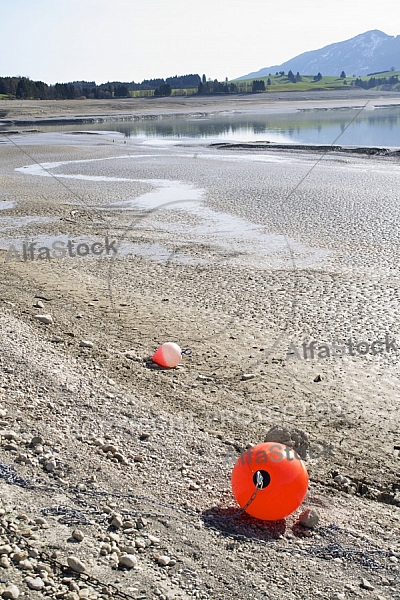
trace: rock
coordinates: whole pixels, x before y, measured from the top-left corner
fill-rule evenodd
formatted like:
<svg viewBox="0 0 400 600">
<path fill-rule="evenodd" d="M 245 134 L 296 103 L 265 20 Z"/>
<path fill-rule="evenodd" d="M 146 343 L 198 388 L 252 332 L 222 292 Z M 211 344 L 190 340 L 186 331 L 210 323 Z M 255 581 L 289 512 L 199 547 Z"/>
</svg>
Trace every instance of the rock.
<svg viewBox="0 0 400 600">
<path fill-rule="evenodd" d="M 303 431 L 295 428 L 290 430 L 280 425 L 274 425 L 267 433 L 264 442 L 278 442 L 286 445 L 293 449 L 301 458 L 305 459 L 307 456 L 307 451 L 310 445 L 307 434 Z"/>
<path fill-rule="evenodd" d="M 20 593 L 18 587 L 13 584 L 9 584 L 2 594 L 2 598 L 7 599 L 15 600 L 19 598 Z"/>
<path fill-rule="evenodd" d="M 53 323 L 53 319 L 51 315 L 49 314 L 45 314 L 41 315 L 35 315 L 34 318 L 40 322 L 46 324 L 51 324 Z"/>
<path fill-rule="evenodd" d="M 51 342 L 54 343 L 59 343 L 63 342 L 63 338 L 59 336 L 54 336 L 51 338 Z"/>
<path fill-rule="evenodd" d="M 14 563 L 18 563 L 23 560 L 27 558 L 27 556 L 26 552 L 21 551 L 17 551 L 13 553 L 12 560 Z"/>
<path fill-rule="evenodd" d="M 100 546 L 100 553 L 103 557 L 111 552 L 111 545 L 105 542 L 102 542 Z"/>
<path fill-rule="evenodd" d="M 84 535 L 82 531 L 78 529 L 74 529 L 72 533 L 72 538 L 77 541 L 79 542 L 83 541 L 84 537 Z"/>
<path fill-rule="evenodd" d="M 299 520 L 300 524 L 308 528 L 313 528 L 317 526 L 319 522 L 320 518 L 318 513 L 316 510 L 312 509 L 307 509 L 300 515 Z"/>
<path fill-rule="evenodd" d="M 116 452 L 114 455 L 114 458 L 118 460 L 118 462 L 122 463 L 123 464 L 127 464 L 128 462 L 125 456 L 120 452 Z"/>
<path fill-rule="evenodd" d="M 124 353 L 125 358 L 129 358 L 129 360 L 133 360 L 137 362 L 142 362 L 142 357 L 137 355 L 135 351 L 134 353 L 133 350 L 127 350 L 129 351 L 125 352 Z"/>
<path fill-rule="evenodd" d="M 126 555 L 122 555 L 119 559 L 119 565 L 123 567 L 132 568 L 136 566 L 137 564 L 137 558 L 132 554 L 124 554 Z"/>
<path fill-rule="evenodd" d="M 30 446 L 33 447 L 38 445 L 42 445 L 44 443 L 44 439 L 42 436 L 38 435 L 32 438 L 30 442 Z"/>
<path fill-rule="evenodd" d="M 5 445 L 5 450 L 10 451 L 18 451 L 18 447 L 17 444 L 13 443 L 10 443 Z"/>
<path fill-rule="evenodd" d="M 123 521 L 121 516 L 119 515 L 115 515 L 111 522 L 111 525 L 117 529 L 119 529 L 123 527 Z"/>
<path fill-rule="evenodd" d="M 30 577 L 28 577 L 24 580 L 30 589 L 38 591 L 42 590 L 45 586 L 45 584 L 41 578 L 39 577 L 34 578 Z"/>
<path fill-rule="evenodd" d="M 139 517 L 137 521 L 136 522 L 136 528 L 139 530 L 145 528 L 147 524 L 147 520 L 143 517 Z"/>
<path fill-rule="evenodd" d="M 77 557 L 71 556 L 67 558 L 67 563 L 68 565 L 74 572 L 79 573 L 83 573 L 87 572 L 87 568 L 86 567 Z"/>
<path fill-rule="evenodd" d="M 80 344 L 79 345 L 80 347 L 89 348 L 93 348 L 94 344 L 93 342 L 86 340 L 81 340 Z"/>
<path fill-rule="evenodd" d="M 344 593 L 339 592 L 335 592 L 330 596 L 330 600 L 346 600 L 346 597 Z"/>
<path fill-rule="evenodd" d="M 142 549 L 146 548 L 146 541 L 142 538 L 139 537 L 135 539 L 135 546 L 138 548 L 142 548 Z"/>
<path fill-rule="evenodd" d="M 5 440 L 18 440 L 19 438 L 18 434 L 16 432 L 12 431 L 1 431 L 0 434 Z"/>
<path fill-rule="evenodd" d="M 147 536 L 150 542 L 155 545 L 160 543 L 160 539 L 157 537 L 150 534 Z"/>
<path fill-rule="evenodd" d="M 320 374 L 319 374 L 312 380 L 315 382 L 321 382 L 322 380 L 322 378 Z"/>
<path fill-rule="evenodd" d="M 22 570 L 32 571 L 33 570 L 33 566 L 29 559 L 25 559 L 20 561 L 19 560 L 18 567 Z"/>
<path fill-rule="evenodd" d="M 6 555 L 2 555 L 0 558 L 0 567 L 5 568 L 9 568 L 11 563 L 10 562 L 10 561 Z"/>
<path fill-rule="evenodd" d="M 63 596 L 64 600 L 79 600 L 80 598 L 79 594 L 74 591 L 72 591 Z"/>
<path fill-rule="evenodd" d="M 375 587 L 364 578 L 362 578 L 360 583 L 360 587 L 363 589 L 370 591 L 373 591 Z"/>
<path fill-rule="evenodd" d="M 257 376 L 256 375 L 251 373 L 246 373 L 248 374 L 242 374 L 241 380 L 244 381 L 248 381 L 253 379 Z"/>
<path fill-rule="evenodd" d="M 36 309 L 37 308 L 43 309 L 44 307 L 44 305 L 42 301 L 41 300 L 37 300 L 35 304 L 33 305 Z"/>
<path fill-rule="evenodd" d="M 107 384 L 113 386 L 116 384 L 115 380 L 114 380 L 111 378 L 110 377 L 107 381 Z"/>
<path fill-rule="evenodd" d="M 212 377 L 207 376 L 200 374 L 197 376 L 197 380 L 207 382 L 214 382 L 214 378 Z"/>
<path fill-rule="evenodd" d="M 166 566 L 170 563 L 171 559 L 166 555 L 160 555 L 157 560 L 158 564 L 162 566 Z"/>
<path fill-rule="evenodd" d="M 48 472 L 52 472 L 56 469 L 57 465 L 56 460 L 54 459 L 52 459 L 48 461 L 45 466 L 45 470 Z"/>
<path fill-rule="evenodd" d="M 8 544 L 0 546 L 0 555 L 8 555 L 12 553 L 12 547 Z"/>
</svg>

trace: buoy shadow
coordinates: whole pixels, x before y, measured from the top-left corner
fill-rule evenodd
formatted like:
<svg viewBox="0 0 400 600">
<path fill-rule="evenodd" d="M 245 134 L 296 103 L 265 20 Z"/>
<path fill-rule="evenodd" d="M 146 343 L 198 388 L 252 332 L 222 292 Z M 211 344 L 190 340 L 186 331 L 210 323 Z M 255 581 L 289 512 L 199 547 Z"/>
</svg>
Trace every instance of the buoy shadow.
<svg viewBox="0 0 400 600">
<path fill-rule="evenodd" d="M 285 533 L 287 526 L 286 520 L 282 519 L 278 521 L 265 521 L 252 517 L 246 513 L 242 513 L 241 509 L 233 508 L 212 507 L 203 512 L 201 517 L 205 527 L 219 530 L 224 537 L 233 537 L 242 536 L 245 538 L 255 538 L 265 542 L 276 540 Z"/>
</svg>

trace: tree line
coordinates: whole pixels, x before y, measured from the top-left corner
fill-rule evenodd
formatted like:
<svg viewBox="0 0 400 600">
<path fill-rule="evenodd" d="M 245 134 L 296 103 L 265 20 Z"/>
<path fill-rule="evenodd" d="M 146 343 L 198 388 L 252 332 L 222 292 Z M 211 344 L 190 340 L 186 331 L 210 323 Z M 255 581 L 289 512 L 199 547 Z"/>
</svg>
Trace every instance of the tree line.
<svg viewBox="0 0 400 600">
<path fill-rule="evenodd" d="M 363 80 L 359 78 L 355 79 L 352 83 L 354 86 L 363 88 L 364 89 L 370 89 L 379 86 L 388 86 L 392 87 L 400 83 L 397 75 L 393 75 L 395 76 L 376 78 L 378 77 L 371 77 L 367 80 Z"/>
<path fill-rule="evenodd" d="M 164 79 L 145 79 L 141 83 L 129 82 L 109 82 L 98 85 L 94 82 L 78 81 L 49 85 L 41 81 L 33 81 L 26 77 L 0 77 L 0 94 L 19 99 L 54 99 L 58 100 L 87 98 L 92 99 L 105 99 L 130 97 L 132 91 L 140 91 L 144 94 L 148 91 L 148 96 L 170 96 L 173 90 L 192 90 L 199 95 L 214 94 L 256 93 L 263 92 L 272 85 L 270 76 L 265 83 L 264 79 L 243 82 L 229 83 L 227 77 L 224 82 L 208 79 L 204 73 L 201 78 L 198 74 L 188 74 L 190 75 L 175 76 Z M 400 84 L 397 74 L 389 77 L 377 77 L 373 76 L 366 80 L 359 78 L 351 80 L 351 85 L 365 89 L 369 89 L 379 86 L 384 86 L 389 89 Z M 303 80 L 299 72 L 295 74 L 290 70 L 286 77 L 293 84 Z M 323 76 L 319 73 L 313 77 L 313 82 L 319 82 Z M 340 78 L 347 84 L 345 71 L 341 71 Z M 285 71 L 276 72 L 276 76 L 285 76 Z"/>
<path fill-rule="evenodd" d="M 141 90 L 158 91 L 158 95 L 170 95 L 172 89 L 196 88 L 201 81 L 200 75 L 195 74 L 176 76 L 165 79 L 154 79 L 144 80 L 140 83 L 130 82 L 109 82 L 98 85 L 94 82 L 80 81 L 50 85 L 40 81 L 34 81 L 26 77 L 0 77 L 0 95 L 6 95 L 20 99 L 75 99 L 80 98 L 101 99 L 129 97 L 131 91 Z"/>
</svg>

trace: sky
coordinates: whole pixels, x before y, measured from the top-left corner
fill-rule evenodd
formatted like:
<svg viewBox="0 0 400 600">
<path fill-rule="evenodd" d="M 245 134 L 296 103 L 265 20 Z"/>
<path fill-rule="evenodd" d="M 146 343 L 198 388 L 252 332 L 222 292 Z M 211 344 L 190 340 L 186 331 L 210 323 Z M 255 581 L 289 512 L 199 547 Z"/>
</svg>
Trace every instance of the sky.
<svg viewBox="0 0 400 600">
<path fill-rule="evenodd" d="M 400 13 L 397 0 L 381 0 L 377 2 L 348 0 L 0 0 L 0 15 L 2 26 L 0 61 L 0 76 L 24 76 L 51 84 L 79 80 L 94 81 L 98 84 L 110 81 L 136 81 L 194 73 L 218 80 L 231 79 L 265 67 L 279 64 L 301 53 L 353 37 L 370 29 L 378 29 L 390 35 L 400 35 Z"/>
</svg>

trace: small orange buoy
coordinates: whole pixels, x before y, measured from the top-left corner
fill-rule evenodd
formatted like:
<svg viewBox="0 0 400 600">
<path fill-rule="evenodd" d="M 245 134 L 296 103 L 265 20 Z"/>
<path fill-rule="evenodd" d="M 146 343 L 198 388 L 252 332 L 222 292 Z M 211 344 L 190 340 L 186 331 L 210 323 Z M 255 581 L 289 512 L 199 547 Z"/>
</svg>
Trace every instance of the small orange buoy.
<svg viewBox="0 0 400 600">
<path fill-rule="evenodd" d="M 235 499 L 241 507 L 245 507 L 256 490 L 257 482 L 259 480 L 259 488 L 253 500 L 245 510 L 248 514 L 259 519 L 275 521 L 285 518 L 299 507 L 305 498 L 308 488 L 308 474 L 305 464 L 297 454 L 290 447 L 274 442 L 267 442 L 255 446 L 247 450 L 237 459 L 232 472 L 232 489 Z"/>
<path fill-rule="evenodd" d="M 175 368 L 181 362 L 182 356 L 182 352 L 180 347 L 176 343 L 168 342 L 161 345 L 157 350 L 152 357 L 152 361 L 156 363 L 160 366 L 170 368 Z"/>
</svg>

